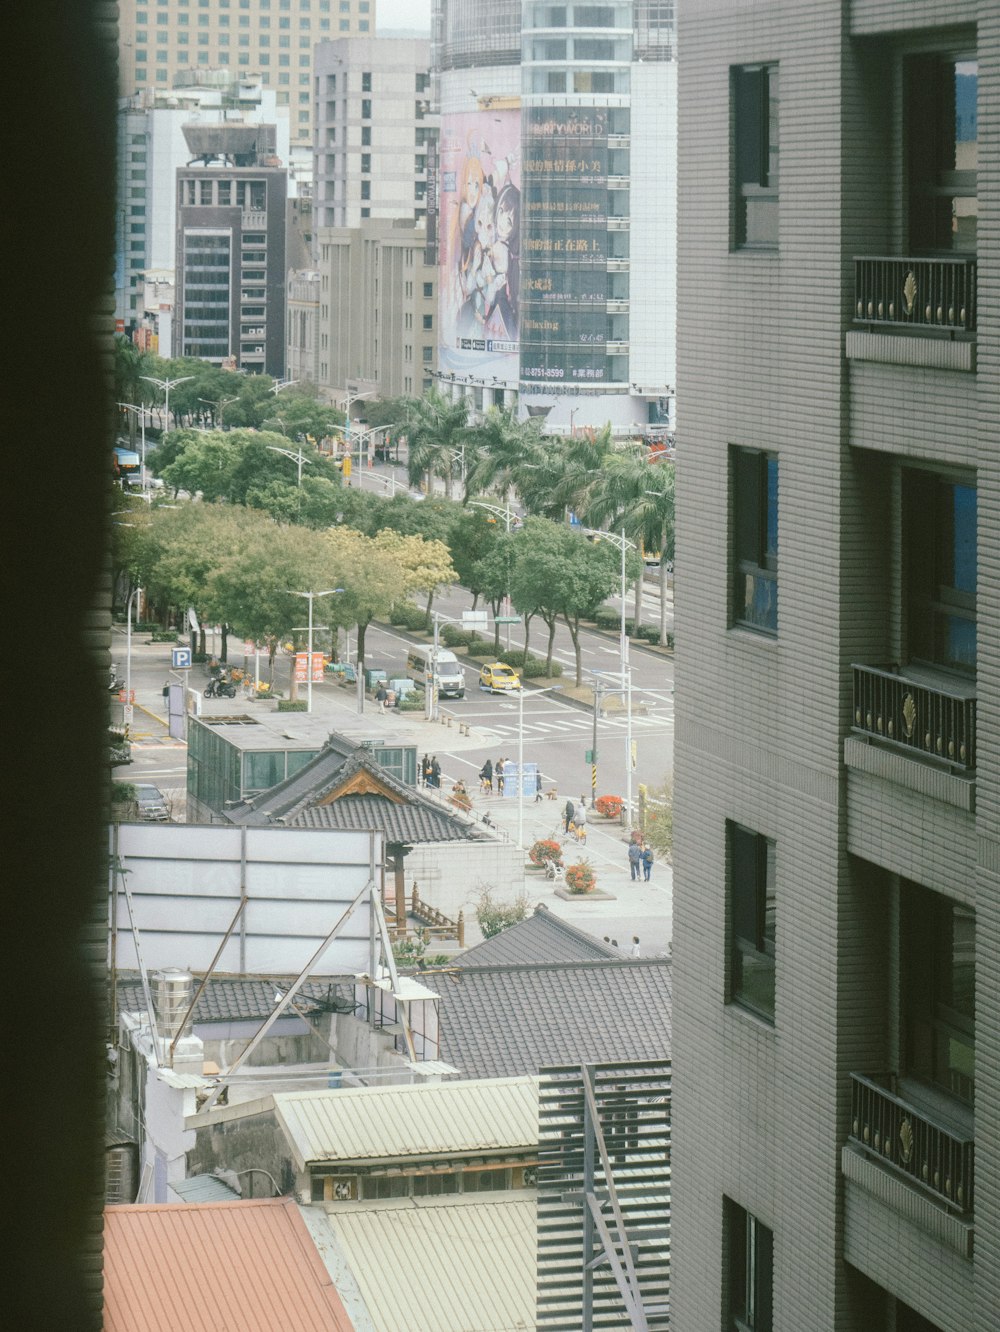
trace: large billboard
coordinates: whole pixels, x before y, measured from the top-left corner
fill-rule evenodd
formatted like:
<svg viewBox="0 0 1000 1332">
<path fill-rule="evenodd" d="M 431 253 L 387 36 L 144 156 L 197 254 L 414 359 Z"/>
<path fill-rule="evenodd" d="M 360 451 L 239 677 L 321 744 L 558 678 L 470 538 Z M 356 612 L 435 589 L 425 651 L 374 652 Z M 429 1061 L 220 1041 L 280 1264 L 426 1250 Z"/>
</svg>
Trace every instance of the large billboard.
<svg viewBox="0 0 1000 1332">
<path fill-rule="evenodd" d="M 520 323 L 521 184 L 520 161 L 520 113 L 517 109 L 452 114 L 443 118 L 439 152 L 440 189 L 439 238 L 439 367 L 442 371 L 517 381 Z"/>
</svg>

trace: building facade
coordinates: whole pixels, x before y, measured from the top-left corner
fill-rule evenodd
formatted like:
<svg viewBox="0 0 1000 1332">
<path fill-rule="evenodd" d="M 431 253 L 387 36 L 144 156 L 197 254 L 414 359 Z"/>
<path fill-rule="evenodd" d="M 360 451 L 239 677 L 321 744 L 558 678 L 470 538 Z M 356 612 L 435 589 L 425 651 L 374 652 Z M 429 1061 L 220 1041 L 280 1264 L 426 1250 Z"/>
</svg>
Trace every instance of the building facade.
<svg viewBox="0 0 1000 1332">
<path fill-rule="evenodd" d="M 316 88 L 313 187 L 317 224 L 324 227 L 358 227 L 367 218 L 382 220 L 410 218 L 421 224 L 427 213 L 428 160 L 437 136 L 437 122 L 430 109 L 430 46 L 427 40 L 383 37 L 367 40 L 323 41 L 315 51 Z"/>
<path fill-rule="evenodd" d="M 230 368 L 282 378 L 285 370 L 286 333 L 285 329 L 287 173 L 273 153 L 274 126 L 216 124 L 184 126 L 191 154 L 199 153 L 201 160 L 177 171 L 176 292 L 173 355 L 197 357 Z"/>
<path fill-rule="evenodd" d="M 683 484 L 677 487 L 675 917 L 671 1320 L 687 1332 L 753 1328 L 757 1332 L 987 1332 L 1000 1311 L 1000 961 L 1000 817 L 998 467 L 1000 316 L 1000 10 L 985 0 L 759 0 L 703 0 L 680 11 L 679 393 L 683 396 Z"/>
<path fill-rule="evenodd" d="M 438 0 L 434 21 L 435 85 L 441 108 L 439 243 L 440 284 L 439 375 L 454 393 L 466 393 L 478 409 L 519 399 L 522 411 L 544 417 L 552 434 L 611 423 L 616 434 L 631 435 L 666 430 L 675 369 L 676 76 L 673 5 L 621 0 L 608 4 L 501 3 L 478 7 Z"/>
<path fill-rule="evenodd" d="M 431 385 L 436 367 L 437 270 L 425 261 L 425 233 L 411 222 L 366 220 L 357 228 L 322 228 L 319 233 L 318 384 L 330 398 L 343 398 L 344 394 L 385 397 L 418 396 Z"/>
<path fill-rule="evenodd" d="M 337 37 L 374 35 L 376 0 L 196 0 L 121 0 L 119 7 L 119 75 L 121 96 L 128 97 L 152 88 L 164 90 L 190 81 L 191 71 L 224 70 L 239 78 L 255 74 L 266 87 L 274 88 L 279 105 L 290 108 L 293 147 L 309 151 L 312 145 L 312 50 L 317 43 Z"/>
</svg>

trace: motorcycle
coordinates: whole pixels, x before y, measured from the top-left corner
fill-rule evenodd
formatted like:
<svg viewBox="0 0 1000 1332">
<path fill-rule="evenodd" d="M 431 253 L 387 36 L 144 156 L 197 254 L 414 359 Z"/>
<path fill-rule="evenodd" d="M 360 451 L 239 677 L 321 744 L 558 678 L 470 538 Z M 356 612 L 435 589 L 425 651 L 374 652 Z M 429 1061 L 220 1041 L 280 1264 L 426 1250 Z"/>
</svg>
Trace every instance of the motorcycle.
<svg viewBox="0 0 1000 1332">
<path fill-rule="evenodd" d="M 237 693 L 236 684 L 226 678 L 219 676 L 211 680 L 203 692 L 206 698 L 235 698 Z"/>
<path fill-rule="evenodd" d="M 116 667 L 112 664 L 109 668 L 109 681 L 107 687 L 108 691 L 112 693 L 118 692 L 125 687 L 125 681 L 117 676 L 117 672 Z"/>
</svg>

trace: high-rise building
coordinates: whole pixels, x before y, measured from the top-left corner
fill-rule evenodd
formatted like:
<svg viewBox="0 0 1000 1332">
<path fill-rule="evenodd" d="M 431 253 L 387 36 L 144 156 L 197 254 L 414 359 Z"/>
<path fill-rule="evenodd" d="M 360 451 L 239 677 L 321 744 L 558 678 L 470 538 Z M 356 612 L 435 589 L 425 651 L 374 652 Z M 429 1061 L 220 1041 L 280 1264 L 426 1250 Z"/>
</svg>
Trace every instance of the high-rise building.
<svg viewBox="0 0 1000 1332">
<path fill-rule="evenodd" d="M 482 408 L 518 397 L 523 410 L 544 417 L 552 433 L 612 423 L 616 434 L 652 434 L 667 428 L 675 365 L 676 76 L 673 5 L 630 0 L 601 4 L 495 3 L 474 5 L 437 0 L 433 28 L 435 87 L 442 111 L 439 158 L 440 378 Z"/>
<path fill-rule="evenodd" d="M 1000 137 L 1000 12 L 994 0 L 755 0 L 699 0 L 680 9 L 678 391 L 682 398 L 677 521 L 672 1230 L 671 1321 L 685 1332 L 751 1329 L 757 1332 L 992 1332 L 1000 1323 L 1000 724 L 1000 456 Z"/>
<path fill-rule="evenodd" d="M 192 155 L 200 159 L 177 172 L 176 292 L 177 307 L 172 355 L 196 357 L 230 368 L 282 377 L 285 370 L 287 171 L 273 154 L 275 126 L 225 123 L 186 124 L 183 131 Z"/>
<path fill-rule="evenodd" d="M 151 88 L 120 101 L 118 123 L 118 184 L 115 313 L 119 331 L 157 336 L 165 354 L 170 350 L 176 237 L 176 173 L 192 156 L 183 133 L 185 124 L 225 122 L 266 123 L 275 127 L 275 151 L 283 165 L 289 161 L 288 109 L 278 107 L 275 94 L 257 82 L 233 81 L 218 73 L 193 72 L 192 83 L 163 92 Z"/>
<path fill-rule="evenodd" d="M 320 227 L 358 227 L 367 218 L 383 220 L 410 219 L 422 224 L 427 214 L 428 163 L 437 137 L 437 119 L 430 110 L 430 42 L 421 39 L 383 37 L 322 42 L 315 50 L 316 93 L 313 192 L 316 224 Z"/>
<path fill-rule="evenodd" d="M 190 72 L 226 69 L 236 78 L 258 77 L 265 87 L 274 87 L 279 105 L 290 107 L 293 147 L 312 148 L 312 48 L 319 42 L 338 37 L 375 35 L 377 0 L 119 0 L 119 74 L 121 95 L 127 97 L 150 88 L 164 89 L 190 81 Z"/>
</svg>

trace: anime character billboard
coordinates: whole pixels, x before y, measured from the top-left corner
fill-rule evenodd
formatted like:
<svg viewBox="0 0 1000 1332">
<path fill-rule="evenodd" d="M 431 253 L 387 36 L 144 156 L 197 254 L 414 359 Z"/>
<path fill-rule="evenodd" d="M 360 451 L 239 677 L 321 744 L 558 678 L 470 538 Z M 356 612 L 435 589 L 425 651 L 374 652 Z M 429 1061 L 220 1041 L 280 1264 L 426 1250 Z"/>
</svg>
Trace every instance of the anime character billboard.
<svg viewBox="0 0 1000 1332">
<path fill-rule="evenodd" d="M 521 215 L 519 110 L 473 112 L 444 117 L 440 139 L 440 244 L 439 365 L 441 369 L 516 380 L 519 330 L 520 221 Z"/>
</svg>

